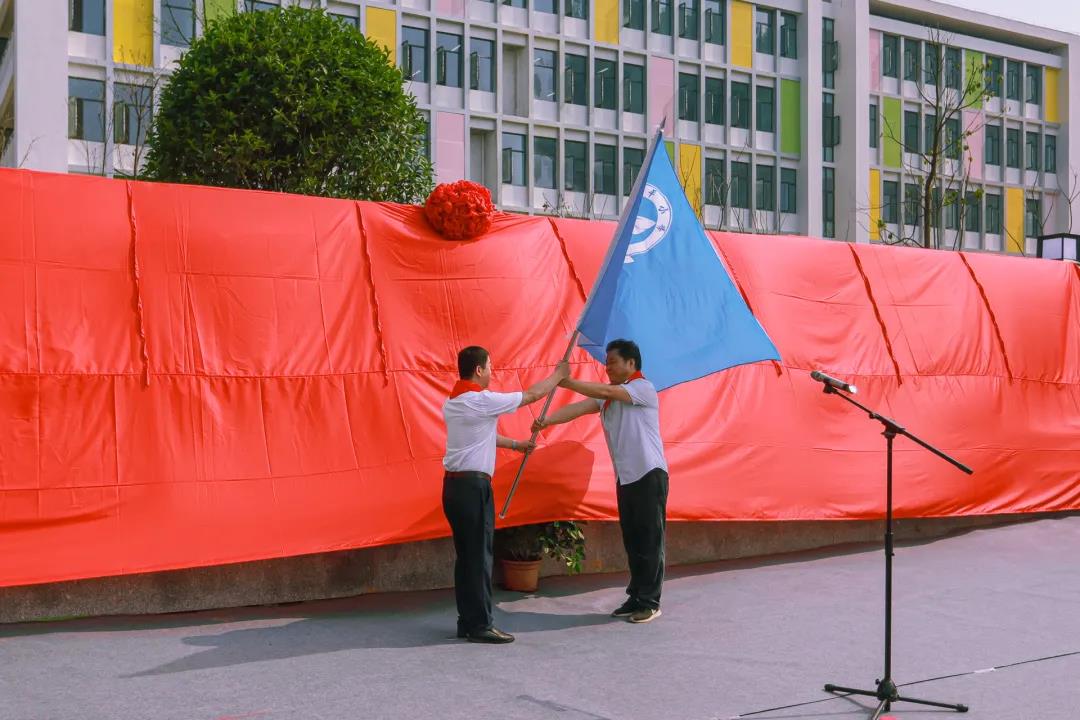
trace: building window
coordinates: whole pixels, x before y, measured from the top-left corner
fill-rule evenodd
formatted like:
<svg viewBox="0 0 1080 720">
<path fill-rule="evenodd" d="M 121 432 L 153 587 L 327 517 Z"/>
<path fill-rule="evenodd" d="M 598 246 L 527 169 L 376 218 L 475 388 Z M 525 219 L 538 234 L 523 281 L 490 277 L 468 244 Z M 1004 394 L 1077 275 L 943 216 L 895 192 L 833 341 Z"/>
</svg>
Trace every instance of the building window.
<svg viewBox="0 0 1080 720">
<path fill-rule="evenodd" d="M 732 173 L 730 191 L 731 206 L 737 208 L 746 209 L 750 209 L 750 164 L 743 162 L 732 162 L 731 167 Z"/>
<path fill-rule="evenodd" d="M 565 0 L 564 11 L 565 15 L 570 18 L 583 19 L 588 19 L 587 4 L 586 0 Z"/>
<path fill-rule="evenodd" d="M 586 193 L 588 188 L 587 144 L 583 142 L 566 140 L 564 144 L 564 189 L 568 191 Z"/>
<path fill-rule="evenodd" d="M 616 147 L 612 145 L 599 144 L 594 146 L 594 160 L 593 164 L 594 172 L 594 192 L 598 194 L 611 195 L 616 195 L 618 191 L 616 184 Z"/>
<path fill-rule="evenodd" d="M 1029 198 L 1025 200 L 1025 237 L 1036 237 L 1042 234 L 1042 224 L 1040 202 L 1039 198 Z"/>
<path fill-rule="evenodd" d="M 1026 64 L 1025 99 L 1026 102 L 1032 104 L 1041 104 L 1042 88 L 1042 67 L 1037 65 Z"/>
<path fill-rule="evenodd" d="M 470 89 L 487 92 L 494 92 L 496 87 L 495 44 L 492 40 L 474 37 L 469 40 L 471 45 L 470 62 L 471 75 L 470 82 Z"/>
<path fill-rule="evenodd" d="M 771 164 L 758 164 L 756 167 L 756 198 L 755 205 L 758 210 L 771 211 L 775 210 L 775 166 Z"/>
<path fill-rule="evenodd" d="M 736 128 L 749 129 L 751 116 L 750 97 L 750 84 L 741 82 L 731 82 L 731 100 L 732 126 Z"/>
<path fill-rule="evenodd" d="M 879 134 L 880 136 L 878 105 L 872 102 L 869 107 L 870 148 L 877 148 L 879 143 Z"/>
<path fill-rule="evenodd" d="M 988 125 L 985 126 L 984 137 L 984 160 L 987 165 L 1001 166 L 1001 125 Z"/>
<path fill-rule="evenodd" d="M 161 43 L 179 47 L 189 47 L 195 35 L 195 0 L 161 0 Z"/>
<path fill-rule="evenodd" d="M 588 104 L 587 56 L 566 53 L 565 58 L 565 82 L 564 99 L 566 103 L 584 106 Z"/>
<path fill-rule="evenodd" d="M 280 0 L 244 0 L 244 8 L 246 12 L 253 12 L 277 10 L 280 9 Z"/>
<path fill-rule="evenodd" d="M 985 216 L 986 232 L 989 234 L 1000 234 L 1002 226 L 1002 216 L 1001 205 L 1002 199 L 1000 194 L 985 194 Z"/>
<path fill-rule="evenodd" d="M 627 112 L 644 114 L 644 66 L 624 63 L 623 68 L 623 110 Z"/>
<path fill-rule="evenodd" d="M 891 181 L 886 180 L 883 184 L 882 209 L 882 217 L 885 223 L 890 224 L 898 224 L 899 220 L 899 182 Z"/>
<path fill-rule="evenodd" d="M 920 53 L 919 41 L 911 38 L 905 38 L 903 44 L 904 81 L 918 82 L 919 78 L 919 51 Z"/>
<path fill-rule="evenodd" d="M 913 154 L 920 154 L 920 113 L 917 111 L 908 111 L 906 110 L 904 114 L 903 141 L 905 152 Z"/>
<path fill-rule="evenodd" d="M 557 189 L 557 140 L 553 138 L 534 136 L 533 171 L 533 183 L 536 188 Z"/>
<path fill-rule="evenodd" d="M 1006 163 L 1008 168 L 1020 168 L 1020 130 L 1017 128 L 1007 128 L 1006 135 Z"/>
<path fill-rule="evenodd" d="M 556 51 L 534 49 L 534 95 L 536 99 L 553 102 L 558 102 L 558 90 L 556 82 Z"/>
<path fill-rule="evenodd" d="M 797 171 L 792 168 L 781 168 L 780 175 L 780 211 L 783 213 L 790 213 L 792 214 L 797 212 Z"/>
<path fill-rule="evenodd" d="M 773 87 L 760 85 L 756 87 L 757 98 L 756 117 L 756 128 L 758 132 L 772 133 L 775 129 L 775 90 Z"/>
<path fill-rule="evenodd" d="M 502 4 L 508 6 L 518 8 L 526 8 L 527 4 L 526 0 L 502 0 Z M 494 0 L 483 0 L 488 2 L 492 2 Z M 553 0 L 552 1 L 552 7 L 553 5 Z"/>
<path fill-rule="evenodd" d="M 942 61 L 941 52 L 941 45 L 934 43 L 926 43 L 925 48 L 924 73 L 924 85 L 935 86 L 939 83 L 939 75 Z"/>
<path fill-rule="evenodd" d="M 792 59 L 798 59 L 798 16 L 790 13 L 781 13 L 780 40 L 780 53 L 782 57 Z"/>
<path fill-rule="evenodd" d="M 724 125 L 726 121 L 726 92 L 725 79 L 706 77 L 705 98 L 706 109 L 705 120 L 707 124 Z"/>
<path fill-rule="evenodd" d="M 1008 60 L 1006 66 L 1006 97 L 1010 100 L 1020 100 L 1021 71 L 1021 65 L 1018 61 Z"/>
<path fill-rule="evenodd" d="M 502 182 L 507 185 L 526 186 L 526 138 L 524 134 L 505 132 L 502 135 Z"/>
<path fill-rule="evenodd" d="M 1049 174 L 1057 172 L 1056 167 L 1056 136 L 1047 134 L 1044 138 L 1044 150 L 1045 158 L 1044 171 Z"/>
<path fill-rule="evenodd" d="M 697 40 L 699 36 L 699 9 L 697 0 L 683 0 L 679 5 L 679 35 L 681 38 Z"/>
<path fill-rule="evenodd" d="M 1026 132 L 1025 152 L 1026 169 L 1032 171 L 1038 171 L 1040 158 L 1039 147 L 1039 132 Z"/>
<path fill-rule="evenodd" d="M 725 25 L 726 0 L 705 0 L 704 20 L 705 30 L 705 40 L 707 43 L 724 45 L 725 41 L 726 30 Z"/>
<path fill-rule="evenodd" d="M 623 147 L 623 196 L 630 196 L 632 189 L 638 174 L 644 161 L 645 154 L 645 150 L 637 148 Z"/>
<path fill-rule="evenodd" d="M 461 35 L 439 32 L 436 37 L 437 47 L 436 51 L 437 69 L 437 84 L 450 87 L 462 87 L 462 70 L 463 53 L 462 49 L 463 39 Z"/>
<path fill-rule="evenodd" d="M 771 10 L 765 9 L 758 7 L 755 12 L 756 16 L 756 39 L 755 46 L 756 52 L 771 55 L 775 54 L 775 12 Z"/>
<path fill-rule="evenodd" d="M 945 51 L 945 83 L 948 88 L 960 90 L 962 82 L 962 70 L 961 53 L 960 49 L 952 47 L 947 47 Z"/>
<path fill-rule="evenodd" d="M 840 118 L 835 113 L 835 96 L 831 93 L 822 93 L 822 121 L 824 160 L 833 163 L 834 149 L 840 142 Z"/>
<path fill-rule="evenodd" d="M 827 89 L 835 89 L 835 72 L 838 67 L 838 44 L 835 40 L 834 20 L 830 18 L 824 18 L 822 22 L 822 58 L 823 86 Z"/>
<path fill-rule="evenodd" d="M 905 183 L 904 190 L 904 225 L 914 227 L 919 226 L 920 208 L 920 191 L 919 186 L 913 183 Z"/>
<path fill-rule="evenodd" d="M 937 124 L 937 116 L 932 114 L 927 114 L 924 119 L 924 147 L 927 155 L 940 154 L 944 152 L 944 135 L 942 134 L 940 138 L 936 136 L 938 131 Z"/>
<path fill-rule="evenodd" d="M 104 142 L 105 138 L 104 112 L 105 108 L 105 85 L 103 81 L 80 78 L 69 78 L 68 119 L 68 138 L 95 142 Z"/>
<path fill-rule="evenodd" d="M 727 193 L 724 164 L 724 159 L 706 158 L 705 165 L 705 200 L 706 204 L 726 207 Z"/>
<path fill-rule="evenodd" d="M 959 118 L 949 118 L 944 125 L 944 153 L 947 158 L 956 160 L 960 158 L 963 144 L 963 140 L 961 134 L 961 126 Z"/>
<path fill-rule="evenodd" d="M 147 132 L 153 115 L 153 87 L 119 83 L 115 83 L 113 90 L 113 139 L 114 143 L 141 146 L 145 145 Z"/>
<path fill-rule="evenodd" d="M 552 14 L 557 14 L 557 0 L 533 0 L 532 6 L 534 11 Z"/>
<path fill-rule="evenodd" d="M 623 24 L 625 28 L 636 30 L 644 30 L 645 26 L 645 0 L 623 0 Z"/>
<path fill-rule="evenodd" d="M 678 116 L 680 120 L 695 121 L 699 120 L 699 75 L 679 72 L 679 93 L 678 97 L 679 103 Z"/>
<path fill-rule="evenodd" d="M 822 201 L 823 235 L 827 238 L 835 238 L 836 233 L 835 228 L 835 169 L 831 167 L 824 167 L 822 174 Z"/>
<path fill-rule="evenodd" d="M 945 194 L 944 208 L 945 218 L 945 228 L 951 230 L 955 230 L 959 228 L 960 203 L 962 202 L 959 193 L 955 190 L 948 190 Z"/>
<path fill-rule="evenodd" d="M 898 61 L 899 45 L 899 39 L 897 36 L 885 34 L 882 38 L 882 72 L 885 77 L 899 78 L 899 65 Z"/>
<path fill-rule="evenodd" d="M 594 75 L 595 107 L 610 110 L 617 110 L 617 64 L 615 60 L 595 59 L 594 64 Z"/>
<path fill-rule="evenodd" d="M 417 82 L 428 82 L 428 43 L 429 33 L 427 29 L 402 26 L 402 70 L 406 80 Z"/>
<path fill-rule="evenodd" d="M 984 79 L 986 90 L 990 96 L 1000 98 L 1002 94 L 1003 76 L 1003 60 L 1001 57 L 989 56 L 986 60 L 985 72 Z"/>
<path fill-rule="evenodd" d="M 351 15 L 347 15 L 338 13 L 328 13 L 328 15 L 346 26 L 359 30 L 360 28 L 360 24 L 359 17 Z"/>
<path fill-rule="evenodd" d="M 652 18 L 651 28 L 653 33 L 671 36 L 673 32 L 672 4 L 672 0 L 652 0 Z"/>
<path fill-rule="evenodd" d="M 965 193 L 964 224 L 966 232 L 981 232 L 981 205 L 979 197 L 979 193 L 970 191 Z"/>
<path fill-rule="evenodd" d="M 105 0 L 69 0 L 69 30 L 89 34 L 105 36 Z"/>
</svg>

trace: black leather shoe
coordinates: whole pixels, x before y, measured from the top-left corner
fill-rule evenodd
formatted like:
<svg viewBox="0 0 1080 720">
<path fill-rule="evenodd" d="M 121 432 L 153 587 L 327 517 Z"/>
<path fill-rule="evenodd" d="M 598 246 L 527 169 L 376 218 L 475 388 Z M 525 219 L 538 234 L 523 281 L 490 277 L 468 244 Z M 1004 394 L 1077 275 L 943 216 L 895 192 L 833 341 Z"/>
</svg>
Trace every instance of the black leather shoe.
<svg viewBox="0 0 1080 720">
<path fill-rule="evenodd" d="M 515 638 L 511 635 L 494 628 L 490 628 L 471 632 L 466 635 L 469 642 L 492 644 L 503 644 L 513 642 Z"/>
</svg>

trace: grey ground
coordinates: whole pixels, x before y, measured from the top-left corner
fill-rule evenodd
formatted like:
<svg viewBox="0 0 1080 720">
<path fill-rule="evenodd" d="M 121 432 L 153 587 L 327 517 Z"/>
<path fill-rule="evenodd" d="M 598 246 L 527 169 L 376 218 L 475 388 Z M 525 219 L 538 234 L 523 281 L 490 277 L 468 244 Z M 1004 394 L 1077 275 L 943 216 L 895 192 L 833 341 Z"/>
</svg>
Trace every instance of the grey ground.
<svg viewBox="0 0 1080 720">
<path fill-rule="evenodd" d="M 519 638 L 508 646 L 472 645 L 455 639 L 451 591 L 363 596 L 346 600 L 163 616 L 91 619 L 54 623 L 0 626 L 0 718 L 24 720 L 88 719 L 188 720 L 402 718 L 552 720 L 715 719 L 824 698 L 824 682 L 870 688 L 882 672 L 883 554 L 879 548 L 861 546 L 747 562 L 729 562 L 673 569 L 665 586 L 662 618 L 637 627 L 606 616 L 622 599 L 623 575 L 545 579 L 537 596 L 498 592 L 497 624 Z M 898 683 L 961 674 L 901 689 L 912 696 L 971 705 L 967 716 L 906 704 L 895 705 L 891 717 L 923 720 L 956 717 L 1002 720 L 1072 720 L 1080 715 L 1080 515 L 977 530 L 933 542 L 899 546 L 895 560 L 894 677 Z M 866 718 L 870 700 L 839 699 L 756 715 L 752 718 Z M 999 667 L 1069 653 L 1065 657 Z"/>
</svg>

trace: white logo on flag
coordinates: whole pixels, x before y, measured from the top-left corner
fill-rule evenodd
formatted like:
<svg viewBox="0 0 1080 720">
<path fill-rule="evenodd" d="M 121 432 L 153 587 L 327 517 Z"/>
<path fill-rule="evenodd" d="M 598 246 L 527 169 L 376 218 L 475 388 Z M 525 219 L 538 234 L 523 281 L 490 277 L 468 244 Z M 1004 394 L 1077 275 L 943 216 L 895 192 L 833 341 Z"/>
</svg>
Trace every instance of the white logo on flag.
<svg viewBox="0 0 1080 720">
<path fill-rule="evenodd" d="M 628 246 L 624 263 L 634 263 L 632 256 L 646 253 L 663 240 L 670 230 L 671 222 L 671 207 L 667 197 L 655 185 L 647 184 L 644 190 L 642 203 L 639 207 L 639 214 L 634 222 L 632 241 Z"/>
</svg>

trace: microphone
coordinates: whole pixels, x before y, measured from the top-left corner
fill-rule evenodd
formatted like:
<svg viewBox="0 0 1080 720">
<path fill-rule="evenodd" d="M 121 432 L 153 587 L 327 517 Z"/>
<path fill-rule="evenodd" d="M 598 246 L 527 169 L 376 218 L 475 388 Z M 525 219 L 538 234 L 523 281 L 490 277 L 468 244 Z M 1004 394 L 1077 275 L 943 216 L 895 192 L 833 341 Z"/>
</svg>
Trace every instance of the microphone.
<svg viewBox="0 0 1080 720">
<path fill-rule="evenodd" d="M 830 387 L 836 390 L 841 390 L 853 394 L 857 394 L 857 387 L 838 379 L 832 377 L 817 370 L 810 373 L 812 379 L 821 382 Z"/>
</svg>

